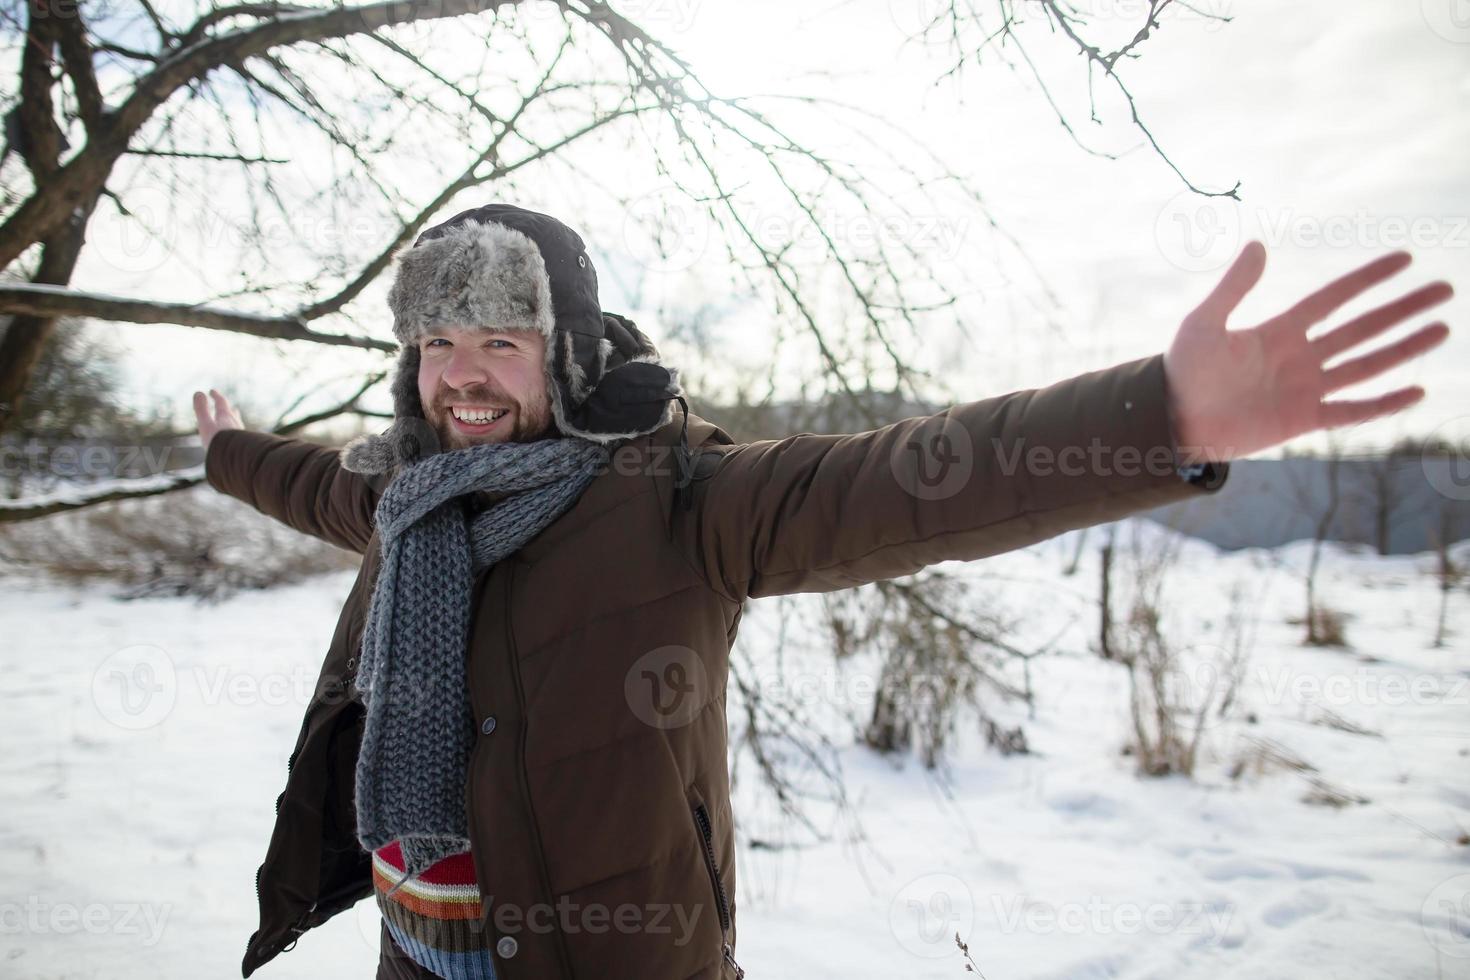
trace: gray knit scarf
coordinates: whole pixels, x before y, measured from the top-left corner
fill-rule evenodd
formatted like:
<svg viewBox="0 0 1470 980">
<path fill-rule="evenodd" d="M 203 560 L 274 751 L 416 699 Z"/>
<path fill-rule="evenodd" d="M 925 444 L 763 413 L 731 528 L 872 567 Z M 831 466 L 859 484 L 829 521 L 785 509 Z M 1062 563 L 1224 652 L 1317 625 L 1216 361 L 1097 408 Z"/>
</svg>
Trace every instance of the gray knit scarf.
<svg viewBox="0 0 1470 980">
<path fill-rule="evenodd" d="M 356 684 L 367 712 L 356 770 L 357 834 L 369 852 L 399 839 L 406 869 L 402 883 L 444 857 L 469 849 L 464 793 L 468 761 L 476 730 L 468 691 L 466 661 L 473 575 L 517 550 L 572 505 L 610 457 L 606 447 L 581 438 L 551 438 L 528 443 L 485 444 L 439 453 L 405 465 L 384 491 L 374 512 L 383 555 L 365 623 Z M 462 496 L 480 490 L 510 493 L 472 518 Z"/>
</svg>

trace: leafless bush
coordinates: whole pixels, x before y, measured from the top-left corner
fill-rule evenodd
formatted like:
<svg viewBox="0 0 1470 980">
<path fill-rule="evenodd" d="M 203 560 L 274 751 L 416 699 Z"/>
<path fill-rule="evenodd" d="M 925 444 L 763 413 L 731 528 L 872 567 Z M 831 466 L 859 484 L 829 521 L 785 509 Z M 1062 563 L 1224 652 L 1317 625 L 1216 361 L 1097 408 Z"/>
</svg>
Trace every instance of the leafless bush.
<svg viewBox="0 0 1470 980">
<path fill-rule="evenodd" d="M 1354 804 L 1361 805 L 1371 802 L 1368 798 L 1342 787 L 1336 786 L 1320 778 L 1311 778 L 1309 788 L 1302 798 L 1302 802 L 1313 805 L 1341 808 Z"/>
<path fill-rule="evenodd" d="M 1330 728 L 1348 733 L 1366 737 L 1383 738 L 1382 733 L 1362 726 L 1328 708 L 1318 706 L 1318 712 L 1312 720 L 1312 724 Z"/>
<path fill-rule="evenodd" d="M 861 733 L 864 743 L 883 754 L 917 750 L 925 768 L 938 766 L 964 708 L 976 711 L 988 741 L 1006 753 L 1026 751 L 1025 732 L 1000 726 L 991 718 L 984 695 L 988 693 L 1006 700 L 1031 701 L 1030 690 L 1007 679 L 1003 673 L 1007 659 L 1030 656 L 1002 639 L 1012 626 L 990 610 L 963 618 L 951 610 L 976 608 L 977 601 L 966 584 L 936 571 L 920 577 L 879 582 L 865 588 L 824 594 L 823 616 L 839 660 L 866 650 L 876 650 L 881 658 L 871 713 Z"/>
<path fill-rule="evenodd" d="M 264 588 L 296 581 L 311 575 L 357 567 L 360 557 L 289 529 L 236 502 L 216 497 L 211 489 L 197 489 L 159 497 L 146 497 L 107 503 L 38 520 L 0 526 L 0 569 L 11 574 L 34 574 L 73 584 L 92 585 L 110 583 L 119 586 L 118 598 L 191 595 L 216 601 L 242 589 Z"/>
<path fill-rule="evenodd" d="M 1330 605 L 1319 599 L 1312 599 L 1308 607 L 1308 617 L 1295 616 L 1286 618 L 1287 624 L 1307 627 L 1303 641 L 1303 645 L 1322 647 L 1336 647 L 1345 649 L 1349 646 L 1346 634 L 1346 626 L 1351 615 Z"/>
<path fill-rule="evenodd" d="M 1111 589 L 1102 591 L 1104 633 L 1108 655 L 1129 670 L 1132 737 L 1124 750 L 1135 757 L 1140 773 L 1151 776 L 1194 774 L 1200 741 L 1212 713 L 1221 718 L 1232 705 L 1248 659 L 1250 642 L 1243 590 L 1234 589 L 1220 649 L 1200 661 L 1201 650 L 1194 650 L 1192 662 L 1186 660 L 1186 651 L 1173 641 L 1164 625 L 1164 586 L 1177 560 L 1180 537 L 1163 535 L 1135 521 L 1127 554 L 1127 575 L 1133 587 L 1127 613 L 1115 628 L 1107 608 Z M 1109 536 L 1108 550 L 1114 548 L 1115 536 Z"/>
<path fill-rule="evenodd" d="M 1311 608 L 1311 619 L 1308 624 L 1308 633 L 1305 643 L 1316 646 L 1347 647 L 1347 642 L 1345 626 L 1347 617 L 1345 613 L 1318 601 Z"/>
<path fill-rule="evenodd" d="M 1240 687 L 1244 680 L 1254 642 L 1257 604 L 1241 582 L 1234 582 L 1231 588 L 1223 635 L 1224 654 L 1220 664 L 1223 685 L 1216 714 L 1219 719 L 1225 719 L 1235 706 Z"/>
<path fill-rule="evenodd" d="M 1315 774 L 1317 769 L 1290 749 L 1275 740 L 1246 735 L 1242 740 L 1243 748 L 1232 764 L 1229 774 L 1232 780 L 1237 780 L 1247 775 L 1258 777 L 1274 771 L 1285 770 L 1303 774 Z"/>
<path fill-rule="evenodd" d="M 1301 798 L 1303 803 L 1339 808 L 1352 804 L 1367 804 L 1369 799 L 1344 788 L 1334 785 L 1321 776 L 1317 768 L 1280 743 L 1267 738 L 1247 737 L 1243 739 L 1244 747 L 1233 763 L 1229 775 L 1235 781 L 1248 774 L 1258 777 L 1273 771 L 1284 771 L 1296 774 L 1308 783 L 1308 790 Z"/>
</svg>

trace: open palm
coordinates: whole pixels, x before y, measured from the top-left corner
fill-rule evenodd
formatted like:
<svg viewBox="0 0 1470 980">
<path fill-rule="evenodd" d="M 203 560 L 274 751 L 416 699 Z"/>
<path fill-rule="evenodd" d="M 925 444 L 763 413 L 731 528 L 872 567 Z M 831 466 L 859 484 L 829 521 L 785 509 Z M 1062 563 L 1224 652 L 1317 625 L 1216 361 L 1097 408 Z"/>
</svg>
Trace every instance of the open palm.
<svg viewBox="0 0 1470 980">
<path fill-rule="evenodd" d="M 1448 282 L 1436 281 L 1313 337 L 1307 331 L 1369 288 L 1401 272 L 1413 259 L 1407 251 L 1397 251 L 1375 260 L 1328 284 L 1283 312 L 1250 329 L 1227 330 L 1227 318 L 1260 279 L 1267 251 L 1260 241 L 1250 241 L 1206 300 L 1186 317 L 1165 355 L 1172 423 L 1182 461 L 1223 461 L 1264 449 L 1309 432 L 1359 423 L 1401 410 L 1424 397 L 1419 386 L 1403 387 L 1373 398 L 1325 400 L 1328 394 L 1373 378 L 1428 351 L 1449 336 L 1445 323 L 1434 322 L 1391 344 L 1327 366 L 1328 362 L 1454 295 Z"/>
<path fill-rule="evenodd" d="M 244 427 L 240 414 L 229 401 L 227 397 L 216 389 L 210 388 L 208 397 L 204 392 L 194 391 L 192 398 L 202 444 L 206 452 L 214 435 L 219 431 L 227 429 L 240 429 Z"/>
</svg>

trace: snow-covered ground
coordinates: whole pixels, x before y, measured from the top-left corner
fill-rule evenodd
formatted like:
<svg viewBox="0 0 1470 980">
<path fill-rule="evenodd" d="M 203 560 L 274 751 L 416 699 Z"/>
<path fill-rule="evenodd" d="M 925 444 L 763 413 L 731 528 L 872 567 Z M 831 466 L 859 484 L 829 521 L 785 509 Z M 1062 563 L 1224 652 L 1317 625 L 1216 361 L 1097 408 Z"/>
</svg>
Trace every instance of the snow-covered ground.
<svg viewBox="0 0 1470 980">
<path fill-rule="evenodd" d="M 867 715 L 871 660 L 833 663 L 816 628 L 819 597 L 758 601 L 749 608 L 736 653 L 759 684 L 778 686 L 830 729 L 862 833 L 818 802 L 809 811 L 826 840 L 781 823 L 748 764 L 737 768 L 738 837 L 781 845 L 740 851 L 738 957 L 750 977 L 963 977 L 957 931 L 986 978 L 1470 977 L 1470 795 L 1470 595 L 1452 596 L 1448 646 L 1431 648 L 1438 598 L 1430 554 L 1390 559 L 1330 547 L 1319 587 L 1326 603 L 1347 613 L 1347 649 L 1304 649 L 1299 642 L 1305 544 L 1268 552 L 1224 553 L 1185 539 L 1165 588 L 1166 634 L 1188 650 L 1182 678 L 1200 680 L 1225 638 L 1230 589 L 1239 587 L 1256 632 L 1238 702 L 1227 718 L 1208 722 L 1196 777 L 1139 778 L 1122 750 L 1129 732 L 1127 671 L 1094 655 L 1097 529 L 1078 570 L 1064 576 L 1075 536 L 983 562 L 940 566 L 972 581 L 977 600 L 1015 620 L 1011 638 L 1025 649 L 1054 641 L 1053 652 L 1031 661 L 1035 711 L 986 700 L 998 719 L 1024 724 L 1032 754 L 1005 756 L 985 748 L 973 715 L 961 716 L 949 767 L 940 774 L 853 745 L 855 725 Z M 210 605 L 183 599 L 113 600 L 106 592 L 0 577 L 0 697 L 6 729 L 0 784 L 0 837 L 6 871 L 0 893 L 0 978 L 208 978 L 234 976 L 257 917 L 253 885 L 305 701 L 353 575 L 339 573 Z M 378 916 L 370 900 L 309 933 L 257 975 L 266 979 L 372 977 L 377 959 Z M 1317 770 L 1236 765 L 1263 745 L 1276 746 Z M 1336 807 L 1304 802 L 1315 779 L 1363 802 Z M 1128 522 L 1144 542 L 1160 543 L 1166 532 Z M 781 659 L 774 654 L 783 611 L 790 615 Z M 1367 734 L 1320 723 L 1344 719 Z"/>
</svg>

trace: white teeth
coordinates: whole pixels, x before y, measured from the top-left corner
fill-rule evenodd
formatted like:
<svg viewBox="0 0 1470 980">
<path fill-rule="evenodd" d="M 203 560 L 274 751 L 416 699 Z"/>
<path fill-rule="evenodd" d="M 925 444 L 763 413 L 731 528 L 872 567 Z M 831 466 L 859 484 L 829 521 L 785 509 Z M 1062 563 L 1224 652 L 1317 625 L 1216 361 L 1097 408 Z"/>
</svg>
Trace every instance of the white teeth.
<svg viewBox="0 0 1470 980">
<path fill-rule="evenodd" d="M 460 420 L 474 424 L 484 424 L 505 415 L 507 410 L 500 410 L 492 411 L 467 409 L 457 406 L 452 408 L 453 415 Z"/>
</svg>

